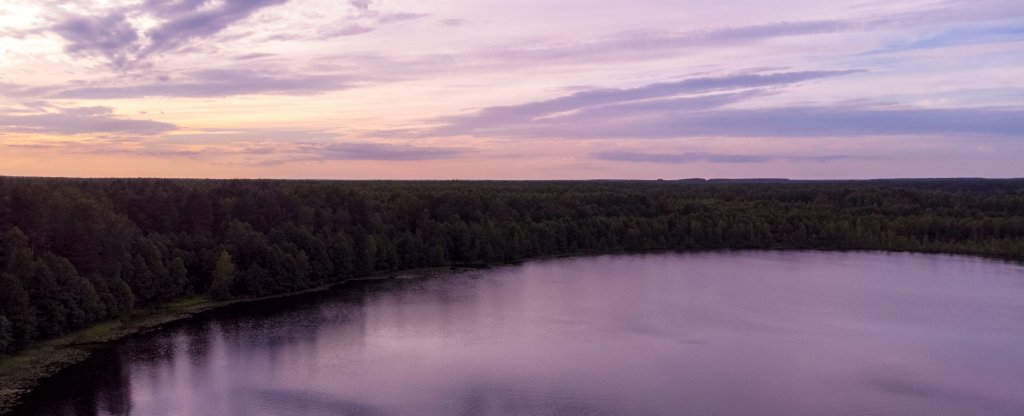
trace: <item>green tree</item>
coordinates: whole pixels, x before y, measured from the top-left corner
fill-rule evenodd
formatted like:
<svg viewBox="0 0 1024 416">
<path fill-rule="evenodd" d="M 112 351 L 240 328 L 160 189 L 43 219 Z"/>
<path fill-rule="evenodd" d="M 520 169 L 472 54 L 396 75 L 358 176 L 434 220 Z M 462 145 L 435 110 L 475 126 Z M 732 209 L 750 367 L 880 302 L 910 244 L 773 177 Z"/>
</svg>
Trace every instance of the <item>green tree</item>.
<svg viewBox="0 0 1024 416">
<path fill-rule="evenodd" d="M 235 265 L 232 260 L 231 256 L 226 250 L 222 250 L 218 256 L 215 265 L 209 292 L 210 296 L 216 299 L 228 299 L 231 295 L 231 286 L 235 276 Z"/>
<path fill-rule="evenodd" d="M 34 311 L 30 304 L 29 296 L 20 283 L 12 274 L 0 273 L 0 314 L 11 320 L 8 335 L 11 339 L 7 342 L 8 348 L 17 348 L 25 345 L 35 337 L 37 321 Z M 0 352 L 5 350 L 0 348 Z"/>
<path fill-rule="evenodd" d="M 176 296 L 184 293 L 188 282 L 188 272 L 182 257 L 175 257 L 168 268 L 170 278 L 169 285 L 169 292 Z"/>
<path fill-rule="evenodd" d="M 627 250 L 744 248 L 883 249 L 982 254 L 1024 261 L 1024 180 L 930 180 L 791 182 L 778 181 L 546 182 L 385 182 L 150 180 L 82 180 L 0 177 L 0 313 L 6 320 L 4 348 L 14 351 L 38 339 L 61 335 L 77 327 L 167 301 L 189 292 L 205 292 L 220 299 L 304 289 L 382 270 L 523 260 L 528 257 Z"/>
<path fill-rule="evenodd" d="M 4 315 L 0 314 L 0 353 L 4 353 L 13 348 L 14 346 L 14 340 L 13 325 Z"/>
</svg>

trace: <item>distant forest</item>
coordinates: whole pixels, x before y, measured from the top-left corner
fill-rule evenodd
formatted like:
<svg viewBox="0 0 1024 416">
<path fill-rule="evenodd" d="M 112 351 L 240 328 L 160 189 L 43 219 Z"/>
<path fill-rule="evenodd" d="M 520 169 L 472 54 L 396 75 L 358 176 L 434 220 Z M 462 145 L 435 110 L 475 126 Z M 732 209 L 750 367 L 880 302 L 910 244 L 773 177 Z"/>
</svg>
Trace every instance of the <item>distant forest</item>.
<svg viewBox="0 0 1024 416">
<path fill-rule="evenodd" d="M 472 266 L 516 261 L 540 256 L 656 250 L 753 249 L 865 249 L 974 254 L 1024 260 L 1024 180 L 912 180 L 804 182 L 794 181 L 602 181 L 554 182 L 171 180 L 127 179 L 93 180 L 0 177 L 0 353 L 13 353 L 37 340 L 52 338 L 102 320 L 126 317 L 134 310 L 197 294 L 217 299 L 265 295 L 318 287 L 377 272 L 450 265 Z"/>
</svg>

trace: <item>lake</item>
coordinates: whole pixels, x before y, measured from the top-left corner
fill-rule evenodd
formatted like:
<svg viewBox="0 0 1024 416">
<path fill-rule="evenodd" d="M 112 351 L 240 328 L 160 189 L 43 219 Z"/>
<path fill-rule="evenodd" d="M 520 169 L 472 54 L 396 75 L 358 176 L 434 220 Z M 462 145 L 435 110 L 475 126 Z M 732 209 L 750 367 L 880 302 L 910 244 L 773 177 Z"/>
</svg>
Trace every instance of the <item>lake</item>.
<svg viewBox="0 0 1024 416">
<path fill-rule="evenodd" d="M 350 284 L 328 292 L 231 307 L 121 341 L 45 383 L 19 411 L 19 415 L 249 416 L 384 415 L 1020 415 L 1024 414 L 1024 266 L 971 257 L 863 252 L 782 252 L 738 251 L 685 254 L 620 255 L 533 261 L 521 265 L 424 278 Z"/>
</svg>

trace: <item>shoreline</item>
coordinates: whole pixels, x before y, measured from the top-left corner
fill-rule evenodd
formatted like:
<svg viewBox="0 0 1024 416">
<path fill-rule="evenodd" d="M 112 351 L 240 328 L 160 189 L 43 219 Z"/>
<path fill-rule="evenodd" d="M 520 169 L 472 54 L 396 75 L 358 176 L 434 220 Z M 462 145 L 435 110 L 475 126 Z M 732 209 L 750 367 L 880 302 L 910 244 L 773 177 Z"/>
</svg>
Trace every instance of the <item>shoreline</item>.
<svg viewBox="0 0 1024 416">
<path fill-rule="evenodd" d="M 98 323 L 61 337 L 39 343 L 14 355 L 0 358 L 0 416 L 5 415 L 21 405 L 21 399 L 35 389 L 41 382 L 67 368 L 87 360 L 96 351 L 128 337 L 159 329 L 166 325 L 229 306 L 290 297 L 306 294 L 325 292 L 347 284 L 390 280 L 427 278 L 443 274 L 447 275 L 508 265 L 517 265 L 529 261 L 610 255 L 627 255 L 743 251 L 782 251 L 863 252 L 919 254 L 957 256 L 1014 263 L 1024 266 L 1024 261 L 1008 256 L 995 256 L 963 252 L 944 252 L 901 250 L 855 249 L 801 249 L 780 247 L 763 249 L 676 250 L 670 249 L 633 252 L 584 252 L 534 257 L 517 262 L 462 264 L 374 273 L 319 287 L 265 296 L 216 301 L 203 296 L 196 296 L 167 303 L 155 308 L 136 311 L 125 319 L 106 321 Z"/>
<path fill-rule="evenodd" d="M 170 302 L 153 308 L 136 311 L 125 319 L 103 321 L 55 339 L 44 341 L 13 355 L 0 358 L 0 415 L 5 415 L 17 408 L 24 396 L 32 392 L 41 382 L 65 369 L 87 360 L 96 351 L 128 337 L 159 329 L 166 325 L 230 306 L 329 291 L 345 284 L 426 277 L 442 273 L 457 273 L 476 269 L 476 267 L 457 267 L 453 266 L 404 270 L 371 274 L 319 287 L 265 296 L 216 301 L 203 296 L 197 296 Z"/>
</svg>

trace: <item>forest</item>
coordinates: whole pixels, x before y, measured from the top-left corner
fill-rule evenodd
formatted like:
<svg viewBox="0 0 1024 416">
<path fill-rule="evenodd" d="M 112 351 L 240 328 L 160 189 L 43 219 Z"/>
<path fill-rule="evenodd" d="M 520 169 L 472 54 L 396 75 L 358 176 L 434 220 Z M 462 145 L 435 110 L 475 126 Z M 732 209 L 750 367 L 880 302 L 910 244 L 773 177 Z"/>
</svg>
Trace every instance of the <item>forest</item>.
<svg viewBox="0 0 1024 416">
<path fill-rule="evenodd" d="M 882 250 L 972 254 L 1024 261 L 1024 180 L 951 179 L 852 181 L 512 181 L 298 181 L 270 180 L 63 179 L 0 177 L 0 354 L 11 354 L 34 344 L 104 320 L 127 318 L 133 311 L 192 295 L 221 299 L 268 295 L 319 287 L 378 272 L 427 267 L 460 266 L 475 267 L 545 256 L 661 250 L 770 249 Z"/>
</svg>

